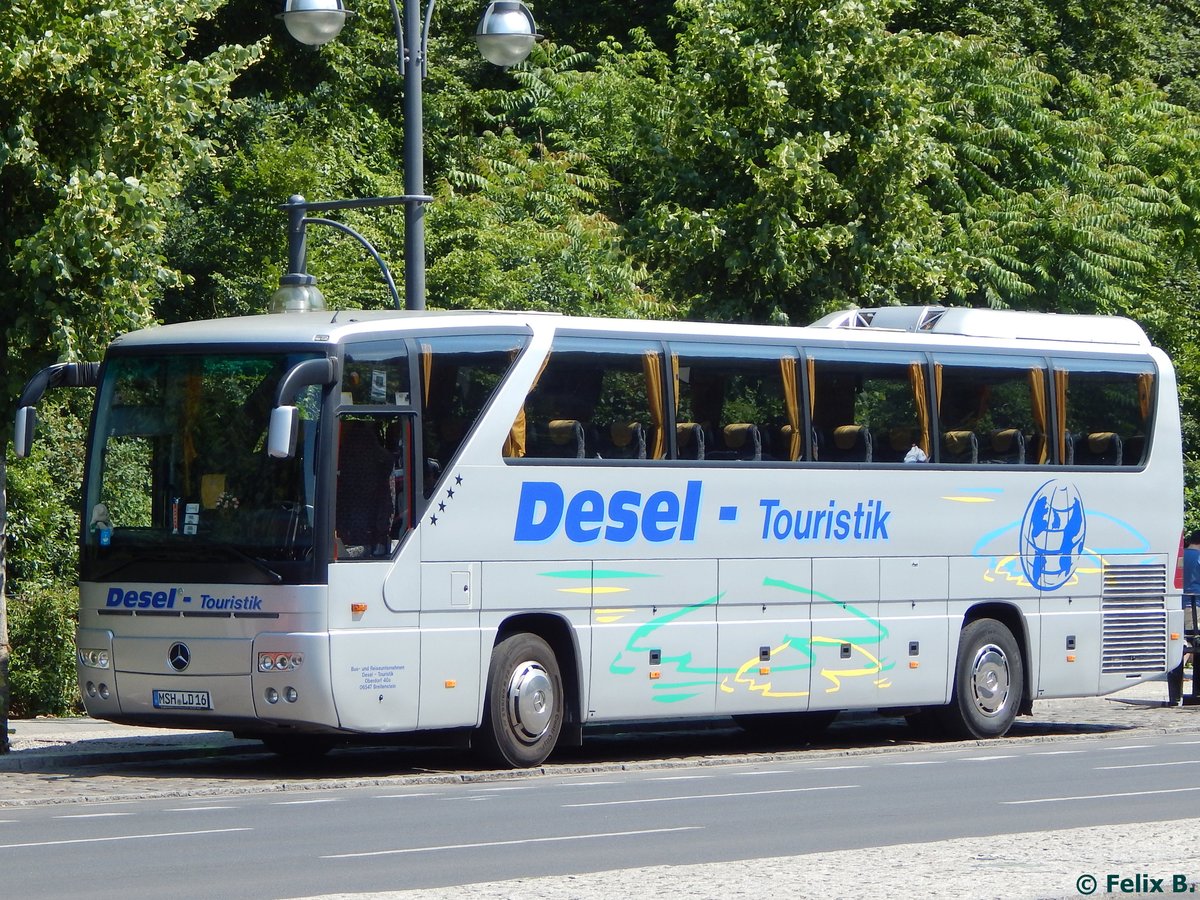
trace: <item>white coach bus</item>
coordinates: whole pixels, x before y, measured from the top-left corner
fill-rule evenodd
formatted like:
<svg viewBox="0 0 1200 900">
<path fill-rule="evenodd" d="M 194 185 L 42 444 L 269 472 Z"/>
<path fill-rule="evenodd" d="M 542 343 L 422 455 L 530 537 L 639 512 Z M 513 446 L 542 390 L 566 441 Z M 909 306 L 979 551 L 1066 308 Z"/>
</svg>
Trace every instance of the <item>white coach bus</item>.
<svg viewBox="0 0 1200 900">
<path fill-rule="evenodd" d="M 49 386 L 96 387 L 82 516 L 78 676 L 88 714 L 124 723 L 232 730 L 283 752 L 319 750 L 346 736 L 460 730 L 499 765 L 533 766 L 595 722 L 723 716 L 797 735 L 825 726 L 842 709 L 887 708 L 958 736 L 1001 736 L 1039 698 L 1099 695 L 1162 676 L 1182 658 L 1179 565 L 1182 524 L 1181 435 L 1174 370 L 1136 324 L 1124 319 L 928 307 L 857 310 L 799 328 L 584 319 L 544 314 L 457 312 L 306 312 L 156 327 L 115 340 L 102 364 L 58 364 L 31 379 L 18 411 L 17 452 L 29 452 L 37 400 Z"/>
</svg>

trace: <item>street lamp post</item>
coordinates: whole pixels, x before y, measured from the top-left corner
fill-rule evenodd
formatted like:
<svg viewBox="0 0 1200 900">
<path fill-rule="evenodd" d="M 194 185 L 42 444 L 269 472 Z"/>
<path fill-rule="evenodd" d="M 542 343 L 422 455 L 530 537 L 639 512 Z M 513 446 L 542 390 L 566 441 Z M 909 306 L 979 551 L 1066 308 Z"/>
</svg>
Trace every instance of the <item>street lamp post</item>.
<svg viewBox="0 0 1200 900">
<path fill-rule="evenodd" d="M 422 23 L 420 0 L 402 0 L 403 12 L 394 0 L 389 0 L 397 43 L 397 66 L 404 83 L 403 123 L 404 133 L 404 197 L 387 199 L 405 206 L 405 308 L 415 310 L 425 309 L 425 253 L 424 224 L 425 204 L 432 199 L 424 194 L 423 149 L 423 106 L 422 83 L 427 67 L 428 33 L 435 0 L 427 0 Z M 476 42 L 484 58 L 506 68 L 525 60 L 538 36 L 532 14 L 520 0 L 491 0 L 476 29 Z M 334 39 L 352 14 L 341 0 L 287 0 L 280 16 L 293 37 L 306 45 L 319 46 Z M 289 272 L 281 281 L 281 290 L 290 284 L 315 288 L 315 280 L 303 271 L 303 252 L 295 253 L 296 240 L 289 236 Z M 331 201 L 344 206 L 305 203 L 300 200 L 307 210 L 342 208 L 352 204 L 377 205 L 364 201 Z M 293 223 L 314 222 L 301 214 L 297 221 L 292 203 L 288 204 Z M 385 280 L 391 279 L 384 264 Z M 297 244 L 303 248 L 303 234 Z"/>
</svg>

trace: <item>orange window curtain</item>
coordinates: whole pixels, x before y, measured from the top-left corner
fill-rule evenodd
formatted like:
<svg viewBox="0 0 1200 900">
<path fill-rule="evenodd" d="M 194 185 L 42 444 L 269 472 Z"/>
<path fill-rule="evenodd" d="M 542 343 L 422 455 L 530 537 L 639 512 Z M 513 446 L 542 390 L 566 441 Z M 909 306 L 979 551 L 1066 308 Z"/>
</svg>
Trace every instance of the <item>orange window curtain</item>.
<svg viewBox="0 0 1200 900">
<path fill-rule="evenodd" d="M 431 392 L 431 383 L 433 352 L 431 345 L 425 344 L 420 345 L 420 362 L 422 378 L 423 402 L 426 409 L 429 403 Z"/>
<path fill-rule="evenodd" d="M 648 456 L 653 459 L 663 459 L 666 455 L 666 416 L 663 379 L 659 352 L 647 349 L 643 356 L 643 370 L 645 375 L 648 404 L 654 430 Z"/>
<path fill-rule="evenodd" d="M 527 448 L 527 418 L 524 403 L 516 416 L 504 443 L 502 450 L 502 455 L 507 458 L 525 458 Z M 550 361 L 549 353 L 542 364 L 529 389 L 529 393 L 533 392 L 545 371 Z"/>
<path fill-rule="evenodd" d="M 928 456 L 932 454 L 930 414 L 924 376 L 924 369 L 921 363 L 915 362 L 909 364 L 910 381 L 917 413 L 920 436 L 919 445 L 922 451 Z"/>
<path fill-rule="evenodd" d="M 1066 370 L 1055 369 L 1053 375 L 1055 398 L 1057 409 L 1056 436 L 1058 451 L 1058 463 L 1063 465 L 1066 461 L 1067 419 L 1067 401 L 1069 374 Z"/>
<path fill-rule="evenodd" d="M 1035 424 L 1045 438 L 1040 443 L 1037 463 L 1042 464 L 1047 463 L 1049 443 L 1048 439 L 1050 431 L 1049 426 L 1045 378 L 1043 369 L 1036 368 L 1029 371 L 1029 378 L 1032 412 Z"/>
<path fill-rule="evenodd" d="M 809 409 L 810 421 L 815 422 L 815 415 L 817 388 L 816 381 L 816 360 L 810 357 L 806 359 L 806 367 L 809 396 Z M 812 459 L 817 460 L 819 445 L 814 443 L 810 449 Z"/>
<path fill-rule="evenodd" d="M 1150 414 L 1154 385 L 1154 375 L 1150 373 L 1139 373 L 1137 377 L 1137 389 L 1139 409 L 1143 428 L 1147 426 Z"/>
<path fill-rule="evenodd" d="M 791 429 L 788 448 L 788 459 L 794 461 L 800 459 L 803 444 L 802 437 L 802 420 L 800 406 L 800 396 L 796 360 L 793 356 L 779 359 L 788 423 Z"/>
</svg>

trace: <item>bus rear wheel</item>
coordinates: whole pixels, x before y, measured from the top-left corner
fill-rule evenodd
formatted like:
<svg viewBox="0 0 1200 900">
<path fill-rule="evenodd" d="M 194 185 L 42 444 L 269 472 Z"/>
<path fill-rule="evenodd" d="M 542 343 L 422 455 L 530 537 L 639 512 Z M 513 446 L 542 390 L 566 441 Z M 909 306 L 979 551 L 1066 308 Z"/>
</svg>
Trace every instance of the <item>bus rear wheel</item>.
<svg viewBox="0 0 1200 900">
<path fill-rule="evenodd" d="M 960 637 L 953 692 L 950 703 L 939 711 L 941 723 L 949 735 L 964 738 L 986 738 L 1002 736 L 1008 732 L 1020 708 L 1023 691 L 1023 665 L 1018 645 L 1010 630 L 999 621 L 985 618 L 971 622 L 963 628 Z"/>
<path fill-rule="evenodd" d="M 497 765 L 512 768 L 535 766 L 544 761 L 554 749 L 561 731 L 564 717 L 564 695 L 561 675 L 554 652 L 543 639 L 533 634 L 519 633 L 510 636 L 499 642 L 492 651 L 479 747 L 484 758 Z"/>
</svg>

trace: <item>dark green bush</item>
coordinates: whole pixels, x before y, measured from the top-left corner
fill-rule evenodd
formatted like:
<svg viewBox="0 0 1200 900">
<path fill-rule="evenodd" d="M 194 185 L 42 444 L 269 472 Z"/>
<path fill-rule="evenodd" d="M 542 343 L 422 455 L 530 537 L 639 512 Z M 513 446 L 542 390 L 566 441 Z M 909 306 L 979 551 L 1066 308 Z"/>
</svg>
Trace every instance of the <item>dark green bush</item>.
<svg viewBox="0 0 1200 900">
<path fill-rule="evenodd" d="M 71 715 L 82 711 L 75 672 L 74 630 L 78 601 L 76 588 L 71 587 L 35 588 L 22 596 L 8 596 L 8 620 L 12 653 L 10 664 L 11 698 L 10 717 L 25 718 L 40 715 Z"/>
</svg>

